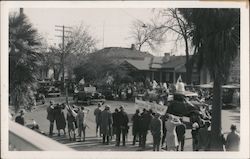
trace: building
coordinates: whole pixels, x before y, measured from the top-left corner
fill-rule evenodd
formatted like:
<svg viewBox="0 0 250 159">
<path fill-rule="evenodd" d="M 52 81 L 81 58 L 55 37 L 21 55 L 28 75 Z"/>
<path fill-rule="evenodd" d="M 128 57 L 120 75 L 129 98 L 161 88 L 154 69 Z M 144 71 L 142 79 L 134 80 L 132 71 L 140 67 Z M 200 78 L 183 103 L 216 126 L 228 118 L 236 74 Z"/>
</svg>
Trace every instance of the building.
<svg viewBox="0 0 250 159">
<path fill-rule="evenodd" d="M 185 83 L 186 79 L 186 67 L 185 69 L 186 57 L 184 56 L 170 56 L 170 53 L 165 53 L 165 55 L 161 57 L 146 57 L 143 59 L 133 60 L 135 59 L 129 59 L 124 61 L 123 64 L 125 66 L 131 71 L 132 76 L 138 80 L 143 80 L 147 79 L 151 81 L 154 80 L 161 83 L 165 82 L 170 83 L 175 83 L 180 75 Z M 198 71 L 197 67 L 198 66 L 194 65 L 192 77 L 192 80 L 194 84 L 199 84 L 202 82 L 203 78 L 201 78 L 201 75 L 206 75 L 207 73 Z"/>
</svg>

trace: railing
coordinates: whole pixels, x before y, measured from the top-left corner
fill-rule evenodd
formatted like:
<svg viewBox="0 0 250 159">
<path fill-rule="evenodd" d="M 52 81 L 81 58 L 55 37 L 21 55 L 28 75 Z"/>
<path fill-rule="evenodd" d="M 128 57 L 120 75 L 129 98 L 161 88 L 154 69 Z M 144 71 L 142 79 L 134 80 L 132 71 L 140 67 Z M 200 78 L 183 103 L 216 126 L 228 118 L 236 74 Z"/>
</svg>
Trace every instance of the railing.
<svg viewBox="0 0 250 159">
<path fill-rule="evenodd" d="M 18 151 L 74 151 L 74 150 L 49 138 L 38 133 L 26 127 L 16 123 L 12 121 L 9 121 L 9 150 Z"/>
</svg>

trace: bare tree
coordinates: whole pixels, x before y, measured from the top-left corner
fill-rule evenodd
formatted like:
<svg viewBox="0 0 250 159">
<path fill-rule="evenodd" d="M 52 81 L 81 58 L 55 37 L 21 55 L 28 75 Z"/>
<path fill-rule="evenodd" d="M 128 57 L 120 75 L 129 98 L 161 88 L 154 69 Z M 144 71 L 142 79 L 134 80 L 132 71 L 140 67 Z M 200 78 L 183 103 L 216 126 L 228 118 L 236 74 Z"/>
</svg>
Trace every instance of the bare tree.
<svg viewBox="0 0 250 159">
<path fill-rule="evenodd" d="M 165 40 L 165 33 L 164 35 L 165 30 L 161 29 L 157 29 L 153 24 L 154 23 L 147 23 L 147 24 L 139 20 L 137 20 L 132 23 L 130 33 L 131 36 L 129 37 L 133 39 L 136 46 L 139 51 L 141 50 L 143 46 L 148 46 L 152 49 L 155 49 L 155 47 L 162 44 Z"/>
<path fill-rule="evenodd" d="M 192 62 L 190 56 L 191 49 L 190 44 L 190 26 L 188 23 L 179 12 L 177 8 L 171 8 L 169 9 L 163 9 L 157 10 L 159 16 L 158 17 L 162 20 L 154 21 L 154 23 L 155 29 L 164 30 L 163 33 L 171 33 L 175 35 L 174 38 L 174 39 L 176 43 L 180 42 L 184 42 L 185 47 L 186 63 L 185 68 L 186 66 L 186 81 L 189 85 L 192 81 Z M 196 49 L 194 49 L 194 52 L 196 52 Z"/>
</svg>

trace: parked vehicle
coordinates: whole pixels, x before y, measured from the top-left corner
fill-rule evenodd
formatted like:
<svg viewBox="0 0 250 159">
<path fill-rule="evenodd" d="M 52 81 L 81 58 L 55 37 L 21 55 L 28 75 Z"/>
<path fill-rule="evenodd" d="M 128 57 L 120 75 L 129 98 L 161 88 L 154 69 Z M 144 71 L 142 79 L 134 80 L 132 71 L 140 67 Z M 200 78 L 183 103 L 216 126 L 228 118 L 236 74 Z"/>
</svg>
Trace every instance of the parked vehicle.
<svg viewBox="0 0 250 159">
<path fill-rule="evenodd" d="M 173 94 L 173 99 L 170 103 L 166 112 L 177 116 L 185 116 L 190 117 L 193 113 L 196 114 L 201 114 L 203 113 L 199 110 L 204 107 L 205 108 L 208 110 L 211 110 L 211 106 L 208 105 L 202 102 L 198 99 L 198 94 L 193 92 L 186 91 L 184 92 L 177 92 Z"/>
<path fill-rule="evenodd" d="M 77 104 L 80 101 L 84 102 L 88 105 L 95 103 L 101 102 L 104 103 L 105 101 L 105 96 L 100 93 L 96 91 L 96 87 L 85 87 L 81 90 L 78 90 L 74 92 L 73 97 L 73 101 L 74 99 Z"/>
<path fill-rule="evenodd" d="M 41 93 L 37 92 L 35 94 L 35 98 L 37 103 L 40 102 L 43 104 L 45 104 L 45 95 Z"/>
</svg>

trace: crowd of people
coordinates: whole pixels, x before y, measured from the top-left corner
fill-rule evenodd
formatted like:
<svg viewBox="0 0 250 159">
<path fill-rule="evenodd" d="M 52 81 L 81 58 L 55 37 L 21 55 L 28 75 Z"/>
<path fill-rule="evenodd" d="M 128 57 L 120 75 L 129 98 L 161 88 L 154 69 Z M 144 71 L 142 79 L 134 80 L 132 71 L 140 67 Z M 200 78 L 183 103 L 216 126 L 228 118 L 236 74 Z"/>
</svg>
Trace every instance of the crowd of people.
<svg viewBox="0 0 250 159">
<path fill-rule="evenodd" d="M 137 109 L 131 118 L 132 126 L 132 145 L 137 145 L 141 150 L 145 150 L 148 138 L 148 134 L 150 131 L 153 139 L 153 151 L 159 151 L 162 149 L 169 151 L 184 151 L 185 143 L 185 139 L 187 127 L 182 118 L 167 113 L 162 116 L 160 113 L 145 109 Z M 93 114 L 95 116 L 96 130 L 96 137 L 102 137 L 102 143 L 108 145 L 110 144 L 112 140 L 115 140 L 115 146 L 126 146 L 128 138 L 129 128 L 129 122 L 130 120 L 123 105 L 111 112 L 109 104 L 104 106 L 100 103 L 99 103 Z M 85 141 L 86 133 L 85 133 L 87 125 L 86 116 L 90 111 L 84 107 L 76 107 L 63 104 L 55 104 L 51 101 L 47 109 L 47 118 L 50 124 L 49 135 L 52 136 L 53 134 L 54 121 L 56 124 L 56 128 L 58 132 L 58 136 L 60 136 L 60 131 L 63 130 L 65 136 L 65 129 L 67 124 L 69 140 L 72 141 Z M 190 122 L 192 126 L 191 130 L 193 151 L 206 151 L 210 150 L 211 133 L 210 128 L 211 122 L 208 120 L 202 120 L 196 117 L 190 117 Z M 232 124 L 231 131 L 225 140 L 222 136 L 222 141 L 227 151 L 235 151 L 239 149 L 240 137 L 236 130 L 236 126 Z M 23 112 L 20 112 L 20 115 L 15 120 L 21 124 L 23 123 Z M 67 113 L 66 119 L 64 116 L 63 111 L 66 107 Z"/>
</svg>

